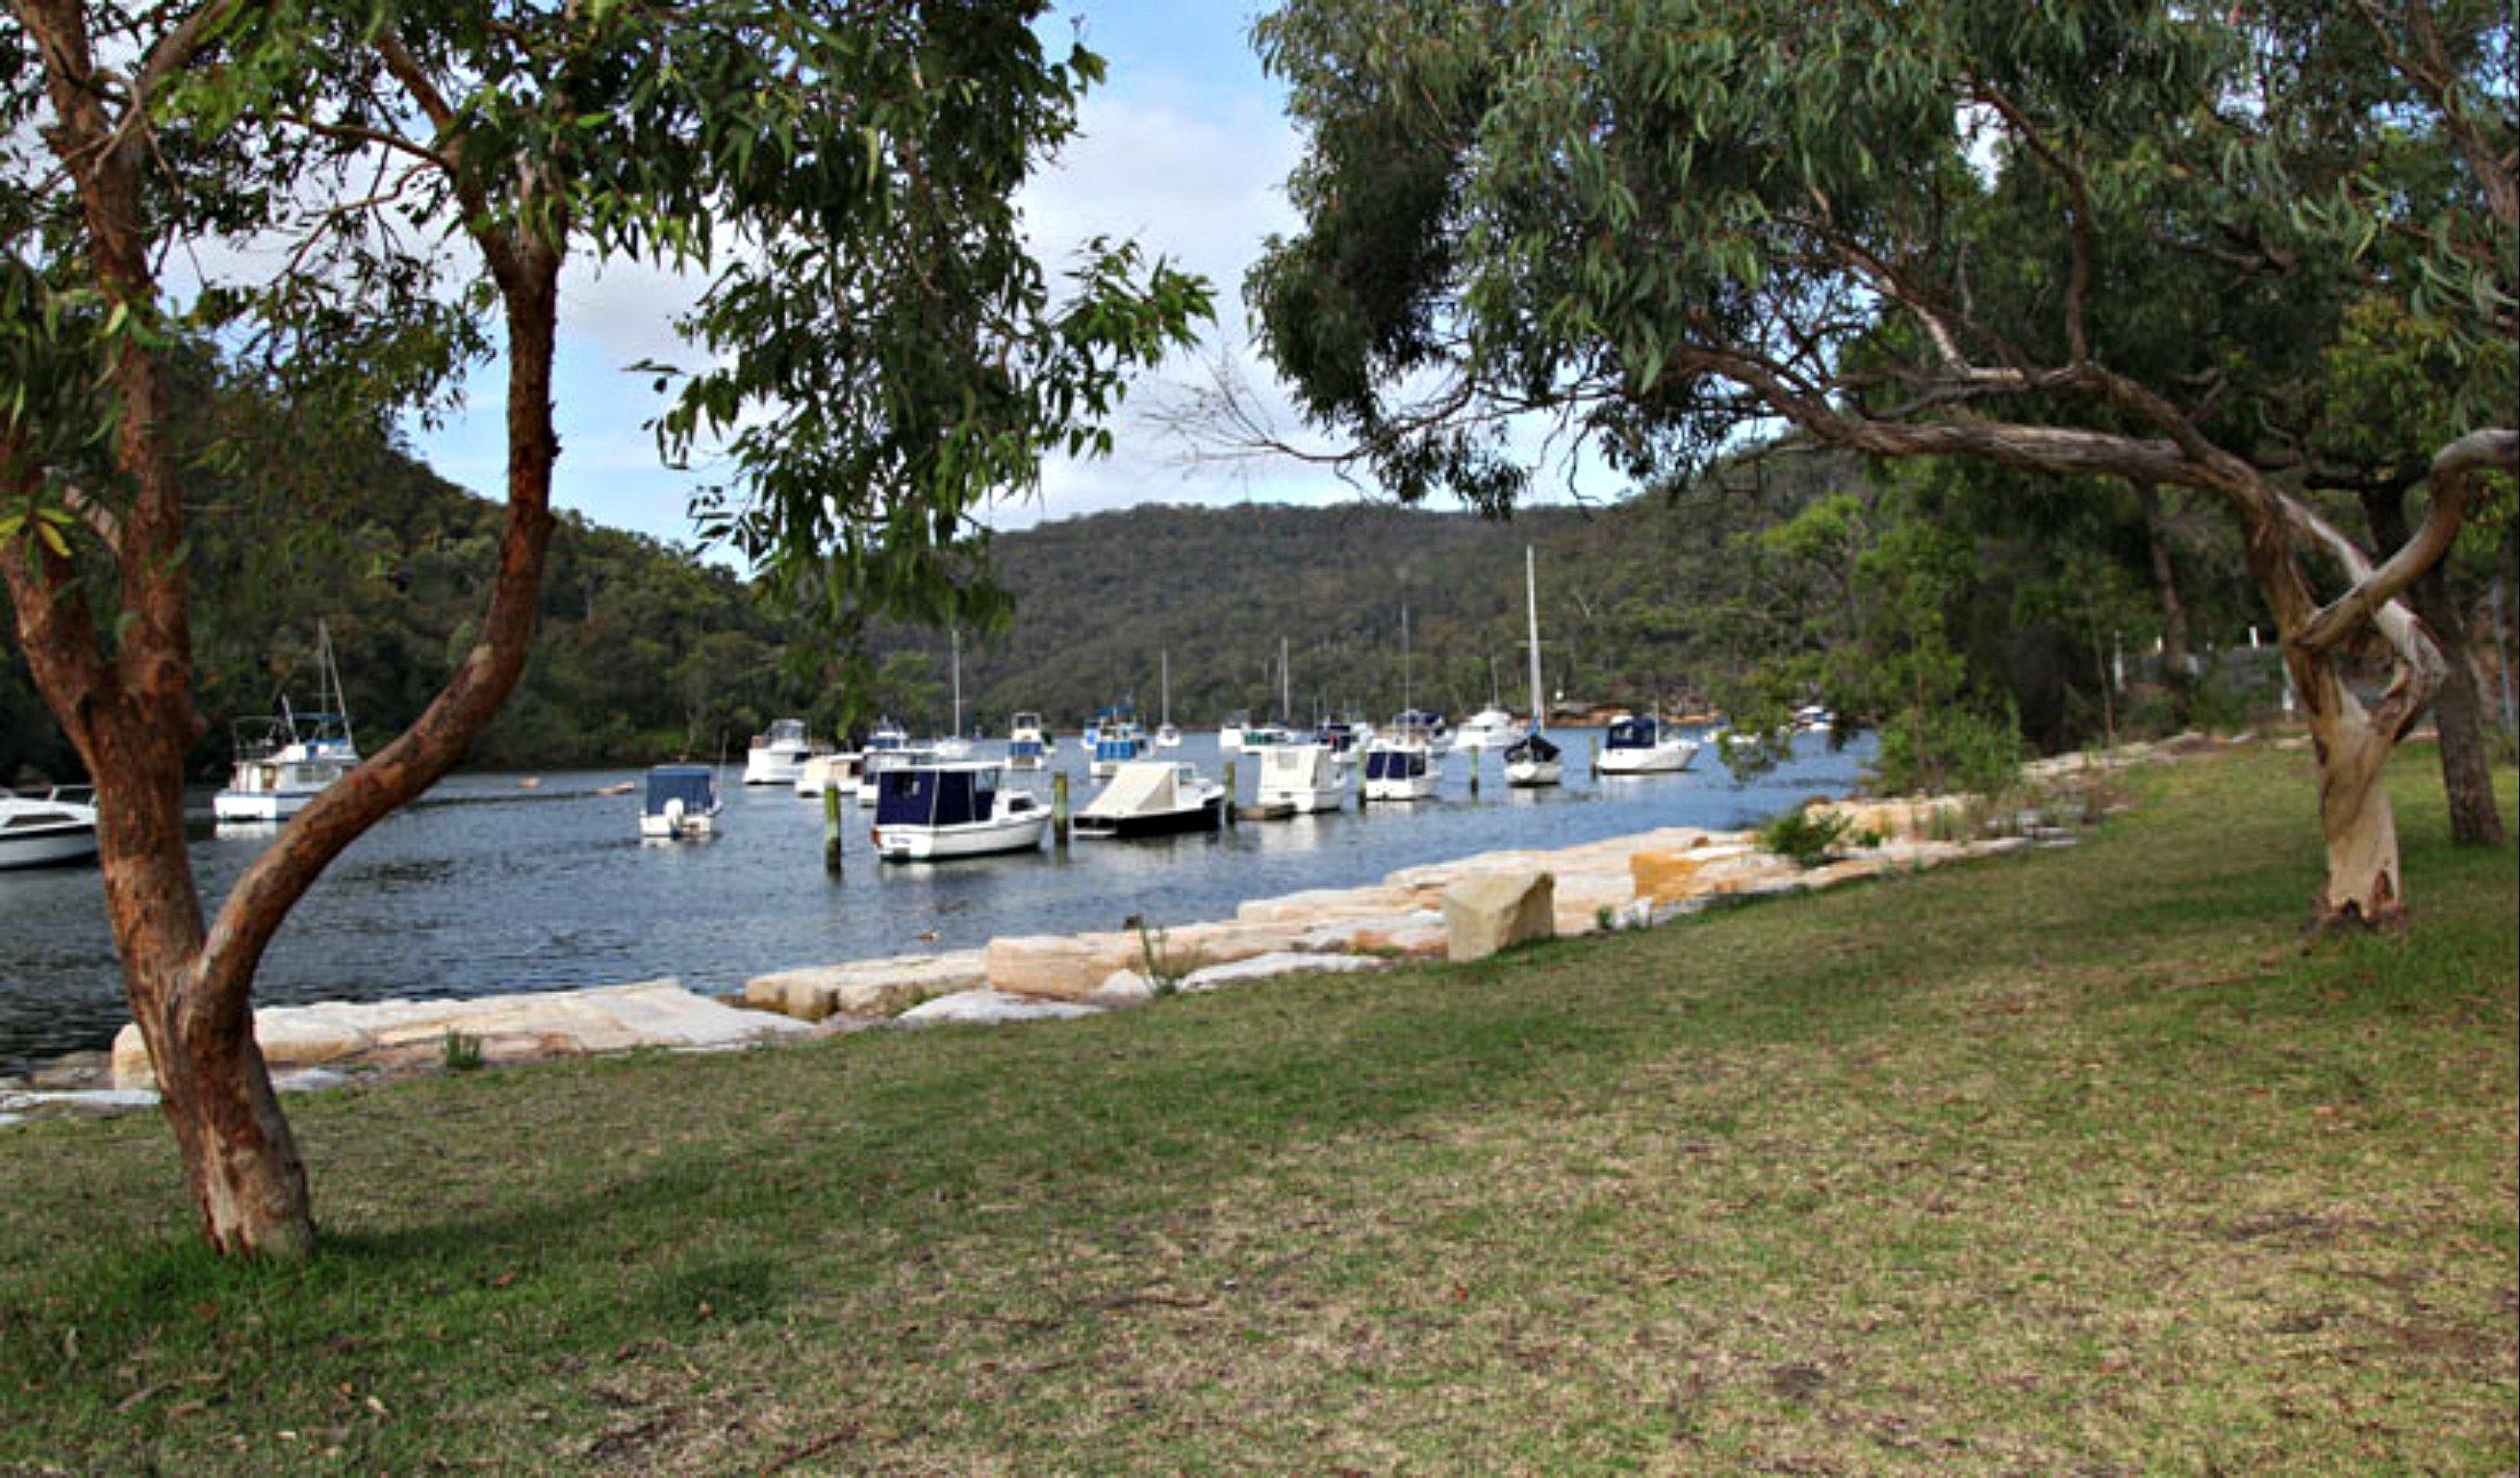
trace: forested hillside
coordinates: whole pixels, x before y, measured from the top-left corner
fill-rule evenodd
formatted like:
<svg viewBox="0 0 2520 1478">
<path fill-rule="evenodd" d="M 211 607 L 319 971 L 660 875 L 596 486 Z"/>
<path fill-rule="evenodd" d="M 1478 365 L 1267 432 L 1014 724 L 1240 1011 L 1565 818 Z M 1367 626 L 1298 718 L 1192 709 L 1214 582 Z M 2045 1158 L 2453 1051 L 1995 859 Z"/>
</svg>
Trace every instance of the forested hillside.
<svg viewBox="0 0 2520 1478">
<path fill-rule="evenodd" d="M 1403 705 L 1402 608 L 1410 617 L 1410 698 L 1460 715 L 1499 694 L 1517 711 L 1524 705 L 1522 550 L 1537 550 L 1546 686 L 1566 703 L 1699 708 L 1725 700 L 1757 664 L 1844 644 L 1866 552 L 1884 493 L 1865 467 L 1846 457 L 1781 456 L 1617 505 L 1529 508 L 1509 521 L 1364 502 L 1336 508 L 1145 506 L 1001 535 L 994 550 L 1016 612 L 1004 632 L 966 634 L 964 671 L 966 730 L 1002 733 L 1008 714 L 1029 707 L 1072 727 L 1102 704 L 1132 697 L 1151 721 L 1167 654 L 1175 720 L 1211 726 L 1233 711 L 1277 712 L 1281 639 L 1288 651 L 1295 717 L 1347 708 L 1379 718 Z M 520 689 L 472 755 L 480 767 L 629 764 L 735 752 L 771 716 L 802 713 L 824 734 L 885 711 L 922 730 L 949 724 L 947 635 L 880 627 L 869 636 L 873 686 L 853 707 L 832 662 L 782 659 L 826 641 L 732 573 L 683 549 L 568 517 L 555 539 L 537 647 Z M 401 455 L 380 450 L 352 470 L 359 490 L 310 519 L 241 497 L 202 518 L 195 553 L 202 710 L 229 719 L 268 713 L 279 691 L 311 696 L 316 621 L 329 622 L 362 738 L 371 748 L 419 712 L 472 638 L 496 544 L 499 513 Z M 2010 697 L 2034 739 L 2054 744 L 2095 728 L 2096 656 L 2065 614 L 2024 615 L 2048 553 L 1989 535 L 1976 576 L 1952 604 L 1952 636 L 1989 691 Z M 0 677 L 0 772 L 76 773 L 13 649 Z M 2190 576 L 2197 619 L 2237 630 L 2245 611 L 2228 587 Z M 197 745 L 197 773 L 218 775 L 229 751 L 224 722 Z M 2141 592 L 2109 613 L 2143 644 Z"/>
</svg>

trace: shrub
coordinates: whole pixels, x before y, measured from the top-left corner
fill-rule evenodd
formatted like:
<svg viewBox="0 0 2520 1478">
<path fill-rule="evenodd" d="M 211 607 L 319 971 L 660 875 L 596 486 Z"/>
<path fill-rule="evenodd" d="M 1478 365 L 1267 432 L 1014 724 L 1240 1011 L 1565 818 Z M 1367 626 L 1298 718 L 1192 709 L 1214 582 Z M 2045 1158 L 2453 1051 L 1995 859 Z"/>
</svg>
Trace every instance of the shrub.
<svg viewBox="0 0 2520 1478">
<path fill-rule="evenodd" d="M 442 1045 L 442 1065 L 449 1072 L 467 1072 L 478 1069 L 483 1065 L 483 1045 L 480 1037 L 450 1028 L 445 1033 Z"/>
<path fill-rule="evenodd" d="M 1763 848 L 1809 870 L 1828 860 L 1833 849 L 1849 830 L 1850 821 L 1838 813 L 1798 809 L 1781 813 L 1761 827 L 1758 834 Z"/>
</svg>

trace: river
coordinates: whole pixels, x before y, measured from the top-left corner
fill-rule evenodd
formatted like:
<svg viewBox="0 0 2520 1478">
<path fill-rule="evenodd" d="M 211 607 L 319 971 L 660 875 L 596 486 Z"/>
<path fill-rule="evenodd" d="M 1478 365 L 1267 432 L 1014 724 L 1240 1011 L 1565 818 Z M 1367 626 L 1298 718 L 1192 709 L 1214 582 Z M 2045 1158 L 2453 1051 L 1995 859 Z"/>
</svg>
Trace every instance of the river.
<svg viewBox="0 0 2520 1478">
<path fill-rule="evenodd" d="M 1230 917 L 1240 900 L 1371 882 L 1399 868 L 1515 847 L 1554 847 L 1668 826 L 1747 827 L 1807 796 L 1849 791 L 1868 748 L 1831 752 L 1824 737 L 1803 736 L 1790 762 L 1745 784 L 1708 753 L 1682 776 L 1587 779 L 1581 774 L 1592 732 L 1552 731 L 1566 748 L 1570 782 L 1556 790 L 1509 791 L 1497 755 L 1484 756 L 1474 798 L 1465 755 L 1449 758 L 1438 801 L 1233 827 L 1221 835 L 1136 842 L 1077 842 L 1071 849 L 938 865 L 880 865 L 867 845 L 868 812 L 849 806 L 843 872 L 823 871 L 820 805 L 783 787 L 747 789 L 726 771 L 721 835 L 703 843 L 643 844 L 636 837 L 637 797 L 597 794 L 633 772 L 549 773 L 529 789 L 516 774 L 460 774 L 372 829 L 339 858 L 292 914 L 264 960 L 254 990 L 258 1004 L 464 996 L 595 986 L 675 975 L 697 991 L 732 991 L 750 975 L 797 965 L 978 945 L 997 935 L 1112 929 L 1134 913 L 1155 926 Z M 0 1073 L 70 1051 L 106 1047 L 126 1013 L 95 867 L 0 874 Z M 273 833 L 212 829 L 206 790 L 194 797 L 193 862 L 206 898 L 217 899 Z M 1215 736 L 1193 733 L 1172 756 L 1217 772 Z M 1058 752 L 1079 804 L 1093 792 L 1073 738 Z M 1247 799 L 1258 763 L 1242 760 L 1241 792 Z"/>
</svg>

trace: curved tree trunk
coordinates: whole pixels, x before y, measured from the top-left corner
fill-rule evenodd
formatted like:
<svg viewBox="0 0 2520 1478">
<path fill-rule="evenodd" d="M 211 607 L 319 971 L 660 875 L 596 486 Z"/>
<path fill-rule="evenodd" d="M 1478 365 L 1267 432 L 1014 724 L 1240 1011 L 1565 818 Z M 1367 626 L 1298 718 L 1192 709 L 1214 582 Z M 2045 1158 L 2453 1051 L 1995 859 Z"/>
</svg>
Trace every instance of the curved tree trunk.
<svg viewBox="0 0 2520 1478">
<path fill-rule="evenodd" d="M 2445 671 L 2433 703 L 2452 840 L 2465 845 L 2499 845 L 2505 834 L 2494 791 L 2483 701 L 2477 684 L 2466 621 L 2443 567 L 2438 563 L 2408 586 L 2406 601 L 2429 629 L 2445 659 Z M 2375 542 L 2384 548 L 2405 544 L 2408 534 L 2404 501 L 2409 483 L 2362 490 L 2362 501 Z"/>
<path fill-rule="evenodd" d="M 2318 804 L 2327 868 L 2325 882 L 2314 903 L 2308 928 L 2315 933 L 2356 925 L 2393 927 L 2405 921 L 2405 892 L 2398 838 L 2384 773 L 2396 737 L 2372 719 L 2342 682 L 2332 661 L 2320 658 L 2310 664 L 2324 671 L 2306 683 L 2295 673 L 2309 711 L 2314 749 L 2318 765 Z M 2314 686 L 2325 690 L 2316 701 L 2310 697 Z"/>
</svg>

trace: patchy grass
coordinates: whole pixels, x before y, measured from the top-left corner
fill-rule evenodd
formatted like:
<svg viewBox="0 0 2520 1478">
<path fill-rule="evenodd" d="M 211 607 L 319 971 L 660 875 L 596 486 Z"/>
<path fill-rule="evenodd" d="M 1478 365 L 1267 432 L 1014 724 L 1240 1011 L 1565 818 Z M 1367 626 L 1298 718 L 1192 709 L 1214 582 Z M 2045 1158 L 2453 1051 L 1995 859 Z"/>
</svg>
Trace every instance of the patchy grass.
<svg viewBox="0 0 2520 1478">
<path fill-rule="evenodd" d="M 303 1267 L 223 1267 L 193 1248 L 164 1131 L 150 1119 L 19 1126 L 0 1140 L 0 1471 L 1244 1472 L 2479 1472 L 2513 1468 L 2520 1375 L 2514 853 L 2448 848 L 2429 750 L 2394 776 L 2419 924 L 2406 937 L 2297 941 L 2318 866 L 2305 757 L 2257 753 L 2143 774 L 2140 811 L 2081 846 L 1449 967 L 1273 984 L 1076 1023 L 863 1036 L 738 1058 L 641 1056 L 401 1083 L 297 1104 L 328 1239 Z"/>
</svg>

